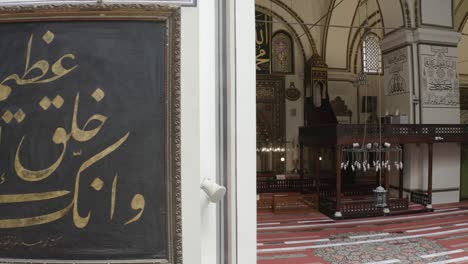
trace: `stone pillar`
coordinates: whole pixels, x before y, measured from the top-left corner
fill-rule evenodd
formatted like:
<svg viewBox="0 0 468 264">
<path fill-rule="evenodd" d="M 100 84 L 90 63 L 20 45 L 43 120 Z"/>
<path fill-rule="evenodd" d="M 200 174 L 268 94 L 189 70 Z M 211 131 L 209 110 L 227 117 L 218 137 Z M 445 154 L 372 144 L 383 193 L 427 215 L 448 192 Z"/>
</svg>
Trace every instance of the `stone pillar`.
<svg viewBox="0 0 468 264">
<path fill-rule="evenodd" d="M 457 65 L 458 53 L 457 46 L 461 35 L 453 29 L 452 9 L 450 1 L 425 0 L 418 2 L 416 17 L 412 18 L 416 28 L 402 28 L 385 36 L 381 43 L 384 65 L 385 80 L 384 103 L 383 107 L 393 114 L 397 108 L 401 114 L 407 115 L 409 124 L 460 124 L 459 81 Z M 454 202 L 459 201 L 460 165 L 460 146 L 456 144 L 437 143 L 433 145 L 433 176 L 432 183 L 433 191 L 432 204 Z M 405 148 L 404 181 L 403 189 L 429 191 L 429 154 L 425 144 L 406 144 Z"/>
<path fill-rule="evenodd" d="M 336 149 L 336 197 L 336 201 L 335 218 L 340 218 L 342 217 L 341 208 L 341 186 L 342 182 L 341 167 L 341 154 L 342 156 L 341 150 L 341 146 L 337 144 Z"/>
</svg>

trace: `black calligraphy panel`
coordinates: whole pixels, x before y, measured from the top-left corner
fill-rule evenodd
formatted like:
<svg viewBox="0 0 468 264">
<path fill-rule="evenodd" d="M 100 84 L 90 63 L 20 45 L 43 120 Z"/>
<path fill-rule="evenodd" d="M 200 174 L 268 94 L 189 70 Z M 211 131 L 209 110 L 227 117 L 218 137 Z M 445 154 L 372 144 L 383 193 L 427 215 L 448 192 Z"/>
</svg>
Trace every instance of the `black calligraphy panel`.
<svg viewBox="0 0 468 264">
<path fill-rule="evenodd" d="M 0 258 L 64 259 L 168 259 L 168 205 L 166 178 L 166 110 L 165 69 L 166 25 L 160 22 L 128 21 L 83 21 L 4 24 L 0 26 L 0 127 Z"/>
<path fill-rule="evenodd" d="M 271 17 L 257 10 L 255 15 L 256 19 L 256 74 L 270 74 L 271 70 L 271 32 L 272 26 L 271 22 Z"/>
</svg>

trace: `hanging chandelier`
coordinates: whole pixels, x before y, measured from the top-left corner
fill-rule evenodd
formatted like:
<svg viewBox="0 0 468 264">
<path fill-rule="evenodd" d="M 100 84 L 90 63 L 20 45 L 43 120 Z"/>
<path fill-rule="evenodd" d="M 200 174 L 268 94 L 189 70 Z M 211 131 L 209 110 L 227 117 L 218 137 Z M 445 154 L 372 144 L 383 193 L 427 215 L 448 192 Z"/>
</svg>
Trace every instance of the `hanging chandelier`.
<svg viewBox="0 0 468 264">
<path fill-rule="evenodd" d="M 378 174 L 379 180 L 379 184 L 373 192 L 374 196 L 375 207 L 384 208 L 384 212 L 388 211 L 387 200 L 387 191 L 382 185 L 382 173 L 385 172 L 389 173 L 392 170 L 400 171 L 403 170 L 402 149 L 399 144 L 392 144 L 388 142 L 382 142 L 381 112 L 381 102 L 378 106 L 380 114 L 378 128 L 374 125 L 369 128 L 366 120 L 364 123 L 364 129 L 363 133 L 362 144 L 354 143 L 350 146 L 342 147 L 341 163 L 340 165 L 342 170 L 361 171 L 365 173 L 368 171 L 374 171 Z M 364 89 L 366 98 L 368 97 L 369 80 L 368 76 L 364 68 L 356 75 L 354 83 L 358 90 Z M 360 34 L 362 40 L 362 32 L 366 34 L 370 31 L 369 20 L 367 14 L 367 0 L 366 3 L 366 19 L 364 27 Z M 380 102 L 382 97 L 381 92 L 381 80 L 379 79 L 378 89 L 379 93 L 378 97 Z M 368 128 L 372 137 L 367 138 Z M 368 109 L 367 100 L 365 102 L 365 109 Z M 378 137 L 378 142 L 372 142 Z"/>
<path fill-rule="evenodd" d="M 363 87 L 368 85 L 368 77 L 366 73 L 362 70 L 356 75 L 356 78 L 354 82 L 354 83 L 356 87 Z"/>
<path fill-rule="evenodd" d="M 352 147 L 346 147 L 342 149 L 342 153 L 341 170 L 350 170 L 353 172 L 361 171 L 365 173 L 368 171 L 374 171 L 378 174 L 379 180 L 379 186 L 373 191 L 374 195 L 375 208 L 384 208 L 384 212 L 388 212 L 387 203 L 387 190 L 382 185 L 382 172 L 389 172 L 393 169 L 399 171 L 403 170 L 402 151 L 401 147 L 398 145 L 394 146 L 387 142 L 381 144 L 374 142 L 376 143 L 368 143 L 362 146 L 358 143 L 353 143 Z"/>
<path fill-rule="evenodd" d="M 387 142 L 382 144 L 376 143 L 368 143 L 362 146 L 358 143 L 353 143 L 352 147 L 346 147 L 342 149 L 342 153 L 341 170 L 363 171 L 363 172 L 375 170 L 375 172 L 384 171 L 391 171 L 392 169 L 401 170 L 403 169 L 402 150 L 399 145 L 394 146 Z"/>
<path fill-rule="evenodd" d="M 378 142 L 370 142 L 367 138 L 368 127 L 367 120 L 365 121 L 363 135 L 362 144 L 354 143 L 350 146 L 342 148 L 341 170 L 361 171 L 364 173 L 373 170 L 378 173 L 379 181 L 378 187 L 373 191 L 374 197 L 375 207 L 380 208 L 384 208 L 384 212 L 388 211 L 387 204 L 387 191 L 382 185 L 382 172 L 388 171 L 389 172 L 393 169 L 399 171 L 403 170 L 402 149 L 399 144 L 393 145 L 387 142 L 382 143 L 382 132 L 381 119 L 379 118 L 378 128 L 374 126 L 369 129 L 372 131 L 372 138 L 378 138 Z M 363 69 L 357 74 L 355 82 L 357 89 L 364 88 L 366 97 L 368 94 L 368 88 L 369 82 L 367 74 Z M 381 85 L 379 80 L 379 94 L 381 90 Z M 365 102 L 365 109 L 367 109 L 367 99 Z M 378 135 L 376 135 L 375 131 L 378 131 Z M 381 98 L 380 93 L 378 98 Z"/>
</svg>

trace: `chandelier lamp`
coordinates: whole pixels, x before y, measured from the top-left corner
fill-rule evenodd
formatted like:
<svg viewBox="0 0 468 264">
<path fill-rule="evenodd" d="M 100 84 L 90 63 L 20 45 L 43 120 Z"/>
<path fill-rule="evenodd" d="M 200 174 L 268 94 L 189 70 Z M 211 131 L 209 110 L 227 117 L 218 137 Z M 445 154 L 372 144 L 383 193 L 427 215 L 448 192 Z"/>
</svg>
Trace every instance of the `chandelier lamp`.
<svg viewBox="0 0 468 264">
<path fill-rule="evenodd" d="M 362 146 L 358 143 L 353 143 L 351 147 L 346 147 L 342 149 L 342 154 L 341 169 L 345 170 L 360 171 L 366 172 L 367 171 L 374 170 L 377 172 L 384 170 L 391 171 L 392 169 L 401 170 L 403 169 L 402 150 L 399 145 L 395 146 L 387 142 L 382 144 L 376 143 L 368 143 Z"/>
</svg>

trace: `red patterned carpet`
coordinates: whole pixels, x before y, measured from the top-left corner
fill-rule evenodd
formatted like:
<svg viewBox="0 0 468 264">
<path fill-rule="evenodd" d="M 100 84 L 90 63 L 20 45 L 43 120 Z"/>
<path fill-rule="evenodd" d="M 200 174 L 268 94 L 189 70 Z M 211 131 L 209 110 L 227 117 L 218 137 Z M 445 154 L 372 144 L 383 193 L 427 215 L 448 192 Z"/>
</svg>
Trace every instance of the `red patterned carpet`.
<svg viewBox="0 0 468 264">
<path fill-rule="evenodd" d="M 406 263 L 410 264 L 423 263 L 441 264 L 446 263 L 468 263 L 468 203 L 455 204 L 434 206 L 434 212 L 405 215 L 345 220 L 335 221 L 319 213 L 278 215 L 270 213 L 258 213 L 257 244 L 258 264 L 311 264 L 315 263 L 352 264 L 372 263 L 376 264 L 397 263 Z"/>
</svg>

